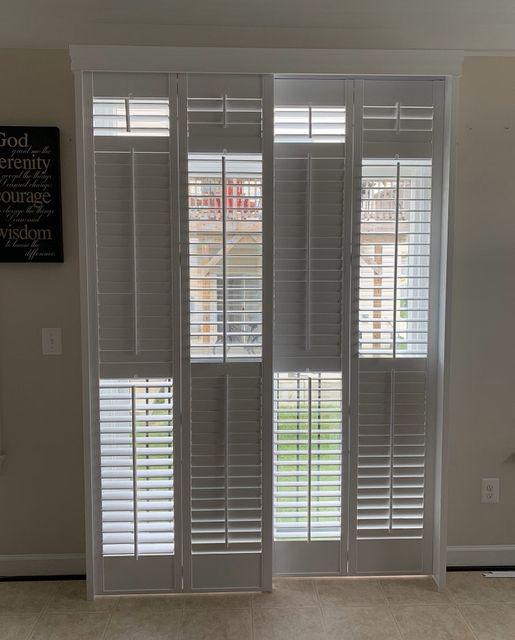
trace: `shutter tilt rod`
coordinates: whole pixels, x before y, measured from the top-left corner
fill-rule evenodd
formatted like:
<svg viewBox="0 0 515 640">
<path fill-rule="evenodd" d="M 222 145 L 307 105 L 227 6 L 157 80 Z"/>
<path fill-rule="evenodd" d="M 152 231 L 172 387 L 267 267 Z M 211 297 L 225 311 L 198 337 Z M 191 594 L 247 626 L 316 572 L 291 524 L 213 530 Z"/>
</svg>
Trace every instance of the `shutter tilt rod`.
<svg viewBox="0 0 515 640">
<path fill-rule="evenodd" d="M 308 542 L 311 542 L 311 522 L 312 478 L 312 379 L 310 375 L 308 375 L 308 489 L 307 512 L 307 516 Z"/>
<path fill-rule="evenodd" d="M 401 106 L 399 102 L 396 102 L 395 104 L 396 116 L 396 120 L 395 131 L 397 134 L 400 133 L 401 127 L 401 114 L 400 110 Z"/>
<path fill-rule="evenodd" d="M 311 347 L 311 228 L 312 206 L 312 156 L 308 152 L 307 159 L 307 195 L 306 218 L 306 307 L 305 311 L 306 315 L 305 321 L 306 337 L 306 351 L 310 351 Z"/>
<path fill-rule="evenodd" d="M 131 147 L 130 157 L 131 163 L 131 204 L 132 226 L 133 273 L 133 285 L 134 293 L 133 302 L 134 324 L 134 354 L 139 356 L 138 331 L 138 292 L 137 269 L 137 239 L 136 216 L 136 196 L 135 173 L 135 151 L 133 147 Z"/>
<path fill-rule="evenodd" d="M 225 494 L 225 508 L 224 512 L 225 524 L 225 547 L 228 548 L 229 542 L 229 521 L 228 517 L 229 505 L 229 486 L 228 488 L 229 480 L 229 375 L 225 374 L 224 380 L 225 382 L 224 407 L 225 411 L 224 428 L 224 468 L 225 480 L 224 484 Z"/>
<path fill-rule="evenodd" d="M 396 183 L 395 206 L 395 220 L 394 243 L 394 263 L 393 286 L 393 324 L 392 329 L 393 335 L 392 345 L 393 359 L 396 355 L 397 325 L 397 286 L 398 264 L 398 251 L 400 202 L 400 163 L 397 159 L 396 166 Z"/>
<path fill-rule="evenodd" d="M 129 134 L 131 132 L 131 128 L 130 109 L 130 96 L 126 98 L 125 99 L 125 114 L 126 126 L 126 130 Z"/>
<path fill-rule="evenodd" d="M 227 303 L 226 299 L 227 295 L 226 289 L 227 285 L 226 279 L 227 277 L 226 254 L 226 200 L 226 158 L 223 154 L 221 159 L 222 163 L 222 217 L 222 294 L 223 316 L 223 334 L 222 338 L 223 342 L 223 361 L 226 362 L 227 356 L 227 316 L 226 311 Z"/>
<path fill-rule="evenodd" d="M 227 128 L 228 124 L 227 102 L 227 94 L 223 94 L 222 98 L 223 108 L 223 128 Z"/>
<path fill-rule="evenodd" d="M 134 529 L 134 554 L 137 560 L 139 551 L 138 530 L 138 506 L 137 483 L 137 427 L 136 429 L 137 420 L 136 411 L 137 413 L 136 390 L 135 383 L 133 383 L 131 387 L 131 422 L 132 444 L 132 464 L 133 476 L 132 480 L 133 496 L 133 507 Z"/>
<path fill-rule="evenodd" d="M 395 398 L 396 376 L 396 372 L 393 366 L 390 372 L 390 453 L 389 486 L 389 531 L 392 532 L 393 518 L 393 477 L 394 457 L 395 415 Z"/>
</svg>

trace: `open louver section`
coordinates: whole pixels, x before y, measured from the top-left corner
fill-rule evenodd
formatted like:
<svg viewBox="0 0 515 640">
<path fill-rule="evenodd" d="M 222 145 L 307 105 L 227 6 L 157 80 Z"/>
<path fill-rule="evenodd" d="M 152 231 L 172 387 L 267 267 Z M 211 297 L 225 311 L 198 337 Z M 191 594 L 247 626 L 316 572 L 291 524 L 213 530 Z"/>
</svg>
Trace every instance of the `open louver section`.
<svg viewBox="0 0 515 640">
<path fill-rule="evenodd" d="M 342 497 L 342 377 L 334 374 L 281 374 L 275 375 L 274 394 L 274 536 L 275 540 L 328 540 L 340 538 Z"/>
<path fill-rule="evenodd" d="M 104 556 L 172 554 L 174 549 L 173 440 L 173 392 L 171 380 L 102 380 L 100 388 L 100 424 L 101 444 L 103 547 Z"/>
<path fill-rule="evenodd" d="M 192 360 L 209 359 L 227 360 L 260 358 L 262 347 L 262 167 L 261 157 L 256 155 L 210 155 L 190 154 L 188 175 L 189 215 L 190 307 L 190 351 Z"/>
</svg>

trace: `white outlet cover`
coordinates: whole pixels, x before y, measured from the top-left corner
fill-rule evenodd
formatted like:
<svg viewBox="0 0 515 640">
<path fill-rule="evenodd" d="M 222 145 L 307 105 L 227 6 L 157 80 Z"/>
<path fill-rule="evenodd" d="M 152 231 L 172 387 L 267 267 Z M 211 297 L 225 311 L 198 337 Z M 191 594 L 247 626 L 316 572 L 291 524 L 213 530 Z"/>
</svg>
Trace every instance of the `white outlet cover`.
<svg viewBox="0 0 515 640">
<path fill-rule="evenodd" d="M 498 503 L 500 496 L 500 482 L 499 478 L 483 478 L 481 488 L 481 503 Z"/>
<path fill-rule="evenodd" d="M 42 328 L 42 351 L 43 355 L 62 355 L 62 332 L 61 328 Z"/>
</svg>

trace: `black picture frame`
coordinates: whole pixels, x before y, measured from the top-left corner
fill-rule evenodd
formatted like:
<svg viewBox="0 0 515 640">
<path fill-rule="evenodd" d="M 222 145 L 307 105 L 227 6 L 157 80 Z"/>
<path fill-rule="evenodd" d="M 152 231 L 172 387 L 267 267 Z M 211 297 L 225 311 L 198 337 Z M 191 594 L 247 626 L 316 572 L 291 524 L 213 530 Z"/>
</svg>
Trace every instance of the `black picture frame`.
<svg viewBox="0 0 515 640">
<path fill-rule="evenodd" d="M 63 248 L 60 161 L 60 132 L 58 127 L 46 126 L 0 126 L 0 263 L 60 263 L 64 261 Z"/>
</svg>

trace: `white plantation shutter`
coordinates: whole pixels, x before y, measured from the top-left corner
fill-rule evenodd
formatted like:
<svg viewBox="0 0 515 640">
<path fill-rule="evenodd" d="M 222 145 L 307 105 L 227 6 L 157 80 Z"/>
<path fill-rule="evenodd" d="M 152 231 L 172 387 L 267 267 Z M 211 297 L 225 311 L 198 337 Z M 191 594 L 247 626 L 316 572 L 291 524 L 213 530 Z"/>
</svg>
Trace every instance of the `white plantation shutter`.
<svg viewBox="0 0 515 640">
<path fill-rule="evenodd" d="M 275 247 L 274 270 L 275 285 L 274 318 L 274 367 L 276 371 L 329 370 L 340 371 L 342 351 L 344 230 L 345 170 L 345 82 L 340 80 L 276 79 L 275 110 L 276 132 L 274 148 L 275 160 Z"/>
<path fill-rule="evenodd" d="M 364 81 L 358 89 L 362 91 L 362 151 L 360 208 L 356 231 L 359 247 L 356 257 L 355 302 L 356 319 L 355 362 L 353 382 L 355 406 L 351 447 L 354 463 L 355 508 L 352 520 L 351 571 L 358 573 L 424 572 L 430 569 L 432 550 L 429 501 L 432 472 L 429 466 L 434 431 L 431 390 L 435 374 L 430 357 L 432 347 L 430 324 L 433 295 L 431 244 L 433 215 L 438 210 L 433 201 L 435 173 L 433 166 L 433 152 L 438 141 L 434 124 L 441 81 Z"/>
<path fill-rule="evenodd" d="M 100 479 L 101 485 L 100 508 L 103 587 L 106 592 L 174 589 L 178 575 L 176 555 L 174 445 L 174 313 L 172 296 L 176 279 L 173 274 L 174 235 L 172 231 L 173 171 L 170 136 L 175 136 L 175 123 L 170 123 L 170 77 L 165 74 L 93 74 L 93 94 L 94 198 L 98 352 L 100 384 L 99 395 Z"/>
<path fill-rule="evenodd" d="M 347 132 L 346 83 L 344 79 L 316 79 L 299 77 L 275 79 L 275 127 L 274 150 L 275 162 L 274 327 L 274 569 L 280 573 L 340 573 L 342 569 L 343 414 L 344 398 L 342 360 L 346 345 L 344 310 L 346 219 L 346 179 Z"/>
<path fill-rule="evenodd" d="M 270 212 L 263 206 L 261 157 L 263 146 L 263 78 L 259 76 L 190 75 L 187 80 L 188 156 L 188 280 L 185 287 L 189 295 L 190 416 L 191 434 L 188 468 L 190 491 L 189 509 L 191 520 L 189 535 L 190 562 L 185 575 L 186 587 L 195 590 L 230 589 L 259 589 L 264 587 L 263 502 L 263 411 L 262 316 L 263 292 L 262 277 L 263 227 Z"/>
</svg>

